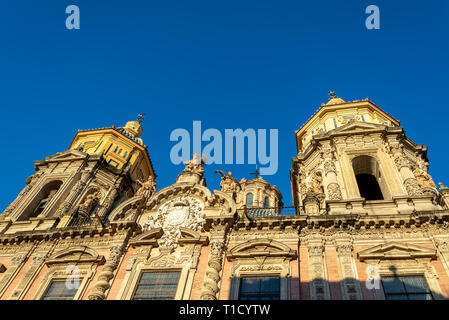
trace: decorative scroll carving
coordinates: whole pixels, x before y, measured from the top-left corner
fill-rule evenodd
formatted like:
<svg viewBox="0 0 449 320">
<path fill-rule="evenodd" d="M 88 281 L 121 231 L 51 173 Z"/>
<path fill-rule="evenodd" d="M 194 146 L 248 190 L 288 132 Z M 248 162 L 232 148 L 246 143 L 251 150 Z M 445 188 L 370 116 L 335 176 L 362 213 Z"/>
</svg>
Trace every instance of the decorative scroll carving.
<svg viewBox="0 0 449 320">
<path fill-rule="evenodd" d="M 17 266 L 21 264 L 26 260 L 26 256 L 24 255 L 17 255 L 13 257 L 11 261 L 12 261 L 12 266 Z"/>
<path fill-rule="evenodd" d="M 409 178 L 404 181 L 404 185 L 406 189 L 408 194 L 411 196 L 418 196 L 423 194 L 423 193 L 416 179 L 413 178 Z"/>
<path fill-rule="evenodd" d="M 330 200 L 342 200 L 342 194 L 338 183 L 332 183 L 327 186 L 328 195 Z"/>
<path fill-rule="evenodd" d="M 336 173 L 336 167 L 333 161 L 329 160 L 325 162 L 324 165 L 325 174 L 327 175 L 328 173 L 332 172 Z"/>
<path fill-rule="evenodd" d="M 410 168 L 411 166 L 410 162 L 405 156 L 401 154 L 397 154 L 394 159 L 396 165 L 399 171 L 402 167 L 406 167 Z"/>
</svg>

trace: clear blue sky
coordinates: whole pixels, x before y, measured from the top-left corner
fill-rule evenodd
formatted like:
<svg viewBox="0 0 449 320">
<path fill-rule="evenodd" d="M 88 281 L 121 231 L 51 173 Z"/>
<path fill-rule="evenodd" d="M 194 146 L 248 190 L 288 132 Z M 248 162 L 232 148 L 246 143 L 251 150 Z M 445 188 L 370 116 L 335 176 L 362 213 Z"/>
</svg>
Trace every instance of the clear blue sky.
<svg viewBox="0 0 449 320">
<path fill-rule="evenodd" d="M 169 141 L 170 132 L 177 127 L 191 130 L 193 120 L 201 120 L 204 128 L 243 128 L 279 129 L 279 169 L 277 175 L 264 177 L 282 191 L 286 205 L 291 203 L 289 172 L 292 157 L 296 154 L 294 131 L 327 99 L 327 90 L 334 89 L 345 101 L 370 97 L 375 103 L 400 120 L 410 138 L 417 143 L 429 146 L 430 171 L 435 181 L 449 183 L 447 172 L 447 123 L 449 92 L 449 64 L 448 60 L 449 2 L 445 0 L 423 1 L 334 1 L 241 1 L 149 1 L 1 0 L 0 6 L 0 102 L 2 117 L 0 212 L 14 199 L 34 170 L 34 161 L 67 149 L 77 130 L 122 125 L 143 111 L 147 114 L 142 138 L 147 145 L 155 167 L 159 189 L 172 184 L 182 168 L 170 163 L 169 152 L 174 143 Z M 219 180 L 216 169 L 231 170 L 237 178 L 248 177 L 255 167 L 251 165 L 223 165 L 206 167 L 207 184 L 212 189 L 218 188 Z M 65 29 L 65 7 L 71 4 L 79 5 L 81 13 L 81 30 Z M 365 7 L 371 4 L 379 5 L 381 15 L 381 30 L 365 29 Z"/>
</svg>

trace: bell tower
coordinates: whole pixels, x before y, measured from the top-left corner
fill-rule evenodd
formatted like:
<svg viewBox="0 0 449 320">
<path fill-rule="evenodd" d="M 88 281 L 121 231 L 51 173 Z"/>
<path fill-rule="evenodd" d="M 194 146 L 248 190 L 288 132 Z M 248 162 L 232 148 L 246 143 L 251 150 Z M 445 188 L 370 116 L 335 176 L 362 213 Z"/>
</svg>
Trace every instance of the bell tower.
<svg viewBox="0 0 449 320">
<path fill-rule="evenodd" d="M 156 176 L 147 149 L 141 140 L 143 115 L 139 115 L 137 121 L 128 121 L 124 127 L 113 127 L 87 130 L 78 130 L 68 150 L 63 151 L 35 162 L 35 173 L 26 180 L 27 184 L 17 197 L 4 211 L 0 216 L 0 233 L 7 228 L 9 232 L 36 230 L 44 230 L 56 227 L 60 228 L 88 223 L 96 223 L 97 219 L 102 223 L 119 203 L 135 195 L 147 197 L 155 190 L 155 180 Z"/>
<path fill-rule="evenodd" d="M 122 127 L 113 127 L 85 130 L 79 130 L 73 140 L 69 148 L 78 150 L 93 155 L 102 155 L 110 166 L 116 169 L 122 169 L 128 165 L 130 168 L 130 174 L 134 181 L 141 180 L 146 181 L 149 177 L 156 178 L 147 148 L 140 137 L 143 131 L 141 124 L 143 121 L 143 113 L 134 121 L 129 121 Z"/>
<path fill-rule="evenodd" d="M 406 136 L 405 131 L 400 125 L 400 121 L 394 118 L 368 99 L 347 102 L 331 91 L 328 102 L 322 105 L 308 121 L 296 131 L 297 155 L 292 160 L 292 168 L 290 172 L 293 201 L 294 205 L 302 208 L 302 212 L 308 215 L 331 214 L 405 214 L 417 211 L 440 210 L 437 187 L 428 173 L 427 147 L 413 142 Z"/>
</svg>

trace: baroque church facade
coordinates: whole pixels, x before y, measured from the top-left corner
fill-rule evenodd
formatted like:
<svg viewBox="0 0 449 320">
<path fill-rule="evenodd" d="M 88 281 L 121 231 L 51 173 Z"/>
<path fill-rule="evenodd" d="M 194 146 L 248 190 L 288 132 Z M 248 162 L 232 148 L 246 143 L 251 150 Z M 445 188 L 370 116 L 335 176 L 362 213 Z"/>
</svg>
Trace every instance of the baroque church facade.
<svg viewBox="0 0 449 320">
<path fill-rule="evenodd" d="M 26 180 L 26 186 L 0 216 L 0 300 L 70 299 L 81 300 L 176 299 L 189 300 L 300 300 L 449 299 L 449 189 L 442 184 L 437 187 L 428 172 L 427 147 L 413 142 L 397 120 L 368 99 L 347 102 L 331 93 L 329 101 L 321 106 L 309 120 L 295 132 L 297 149 L 290 171 L 292 206 L 284 205 L 280 191 L 261 177 L 238 180 L 229 173 L 217 170 L 221 177 L 220 190 L 210 191 L 206 185 L 203 162 L 195 155 L 171 186 L 157 190 L 156 175 L 148 151 L 140 138 L 142 117 L 123 126 L 78 131 L 68 150 L 35 162 L 35 173 Z"/>
</svg>

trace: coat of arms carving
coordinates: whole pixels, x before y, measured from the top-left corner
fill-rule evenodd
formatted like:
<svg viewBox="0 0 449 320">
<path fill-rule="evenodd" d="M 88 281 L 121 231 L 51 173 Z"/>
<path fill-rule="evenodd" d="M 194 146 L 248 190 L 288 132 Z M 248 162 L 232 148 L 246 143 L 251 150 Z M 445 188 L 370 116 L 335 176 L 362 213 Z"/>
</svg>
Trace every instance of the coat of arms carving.
<svg viewBox="0 0 449 320">
<path fill-rule="evenodd" d="M 154 216 L 150 216 L 144 224 L 144 230 L 147 231 L 156 228 L 162 228 L 164 232 L 159 242 L 160 249 L 167 249 L 171 252 L 176 248 L 179 239 L 181 235 L 180 228 L 183 227 L 198 231 L 203 227 L 205 220 L 205 215 L 203 211 L 204 207 L 203 203 L 197 199 L 185 196 L 180 196 L 167 202 L 160 207 L 157 214 Z"/>
</svg>

